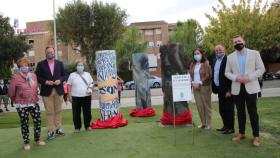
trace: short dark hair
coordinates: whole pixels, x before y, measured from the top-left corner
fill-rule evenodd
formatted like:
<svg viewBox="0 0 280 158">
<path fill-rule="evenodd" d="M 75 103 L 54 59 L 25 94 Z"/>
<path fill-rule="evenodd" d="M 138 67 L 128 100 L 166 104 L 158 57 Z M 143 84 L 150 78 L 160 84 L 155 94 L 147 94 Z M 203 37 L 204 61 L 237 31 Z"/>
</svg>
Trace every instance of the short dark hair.
<svg viewBox="0 0 280 158">
<path fill-rule="evenodd" d="M 45 50 L 45 51 L 50 48 L 53 48 L 51 49 L 55 50 L 53 46 L 50 45 L 46 47 Z"/>
</svg>

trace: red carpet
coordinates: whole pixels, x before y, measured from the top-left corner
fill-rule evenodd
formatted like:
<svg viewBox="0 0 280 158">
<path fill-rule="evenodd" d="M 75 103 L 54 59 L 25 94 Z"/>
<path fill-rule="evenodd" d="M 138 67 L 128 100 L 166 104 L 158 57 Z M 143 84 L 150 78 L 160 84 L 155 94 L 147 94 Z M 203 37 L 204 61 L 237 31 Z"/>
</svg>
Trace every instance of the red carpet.
<svg viewBox="0 0 280 158">
<path fill-rule="evenodd" d="M 99 119 L 98 119 L 93 123 L 91 124 L 91 128 L 95 129 L 110 128 L 116 128 L 126 126 L 128 124 L 128 120 L 124 119 L 123 118 L 122 114 L 120 113 L 117 114 L 117 115 L 108 119 L 104 121 L 102 121 Z"/>
<path fill-rule="evenodd" d="M 148 107 L 148 108 L 140 110 L 136 109 L 132 109 L 129 114 L 130 116 L 135 117 L 150 117 L 155 116 L 155 112 L 153 108 L 152 107 Z"/>
<path fill-rule="evenodd" d="M 179 115 L 175 115 L 175 124 L 178 125 L 192 124 L 192 115 L 191 111 L 189 111 Z M 174 123 L 174 119 L 173 114 L 165 112 L 163 112 L 163 114 L 160 120 L 163 125 L 173 125 Z"/>
</svg>

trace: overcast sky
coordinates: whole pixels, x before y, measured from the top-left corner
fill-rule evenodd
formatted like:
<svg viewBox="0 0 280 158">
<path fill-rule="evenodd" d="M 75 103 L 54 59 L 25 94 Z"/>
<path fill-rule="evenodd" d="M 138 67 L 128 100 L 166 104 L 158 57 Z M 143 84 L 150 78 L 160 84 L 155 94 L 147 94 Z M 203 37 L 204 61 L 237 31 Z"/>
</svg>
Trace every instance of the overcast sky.
<svg viewBox="0 0 280 158">
<path fill-rule="evenodd" d="M 217 6 L 219 0 L 101 0 L 104 2 L 113 2 L 117 3 L 120 8 L 126 10 L 128 15 L 127 23 L 129 24 L 133 22 L 154 21 L 163 20 L 169 23 L 174 23 L 178 21 L 178 20 L 183 21 L 192 18 L 198 20 L 203 27 L 207 25 L 208 21 L 204 14 L 207 13 L 212 13 L 212 6 Z M 11 23 L 16 17 L 19 21 L 20 28 L 25 28 L 25 23 L 35 21 L 52 19 L 53 13 L 53 0 L 0 0 L 0 11 L 4 16 L 8 16 L 11 20 Z M 73 0 L 55 0 L 56 4 L 56 13 L 58 8 L 58 7 L 62 7 L 67 3 Z M 231 5 L 231 0 L 223 0 L 227 5 Z M 83 0 L 89 3 L 93 0 Z"/>
</svg>

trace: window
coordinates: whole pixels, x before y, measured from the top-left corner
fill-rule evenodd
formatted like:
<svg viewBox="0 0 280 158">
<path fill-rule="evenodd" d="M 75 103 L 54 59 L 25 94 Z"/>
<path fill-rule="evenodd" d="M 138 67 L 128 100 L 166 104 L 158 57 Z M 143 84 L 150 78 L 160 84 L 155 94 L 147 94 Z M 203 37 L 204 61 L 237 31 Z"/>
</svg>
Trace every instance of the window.
<svg viewBox="0 0 280 158">
<path fill-rule="evenodd" d="M 162 35 L 160 34 L 161 35 L 156 35 L 156 40 L 161 41 L 162 39 Z"/>
<path fill-rule="evenodd" d="M 62 51 L 60 49 L 58 52 L 57 50 L 58 56 L 62 56 Z"/>
<path fill-rule="evenodd" d="M 145 35 L 149 35 L 147 36 L 153 35 L 153 30 L 145 30 Z"/>
<path fill-rule="evenodd" d="M 35 56 L 35 51 L 33 50 L 29 51 L 28 52 L 28 56 L 31 57 Z"/>
<path fill-rule="evenodd" d="M 148 47 L 154 47 L 154 42 L 150 42 L 152 41 L 148 42 Z"/>
<path fill-rule="evenodd" d="M 157 29 L 155 30 L 157 35 L 161 34 L 161 29 Z"/>
<path fill-rule="evenodd" d="M 156 44 L 157 47 L 160 47 L 162 45 L 162 41 L 157 41 Z"/>
<path fill-rule="evenodd" d="M 28 39 L 28 43 L 32 48 L 34 45 L 34 39 Z"/>
<path fill-rule="evenodd" d="M 154 54 L 148 54 L 148 58 L 149 68 L 157 68 L 157 56 Z"/>
</svg>

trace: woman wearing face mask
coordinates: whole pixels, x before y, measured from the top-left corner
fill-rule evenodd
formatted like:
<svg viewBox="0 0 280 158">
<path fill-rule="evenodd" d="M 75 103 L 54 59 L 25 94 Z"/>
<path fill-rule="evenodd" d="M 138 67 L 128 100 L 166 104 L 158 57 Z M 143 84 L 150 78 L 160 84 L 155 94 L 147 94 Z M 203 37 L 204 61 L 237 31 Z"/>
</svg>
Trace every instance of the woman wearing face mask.
<svg viewBox="0 0 280 158">
<path fill-rule="evenodd" d="M 93 80 L 90 74 L 90 73 L 84 71 L 84 65 L 83 61 L 78 61 L 76 64 L 76 72 L 71 73 L 69 77 L 67 82 L 68 86 L 68 89 L 69 101 L 72 102 L 72 110 L 74 126 L 75 130 L 74 132 L 76 133 L 80 132 L 81 126 L 81 109 L 83 110 L 84 126 L 86 130 L 87 131 L 91 131 L 90 122 L 92 117 L 91 112 L 91 96 L 93 84 Z"/>
<path fill-rule="evenodd" d="M 17 61 L 17 64 L 19 68 L 19 72 L 13 75 L 13 76 L 10 82 L 8 94 L 12 101 L 13 101 L 19 115 L 21 124 L 21 130 L 24 143 L 24 149 L 26 150 L 30 150 L 29 139 L 29 123 L 28 125 L 29 118 L 29 114 L 30 114 L 33 120 L 34 130 L 34 140 L 36 145 L 40 145 L 41 146 L 46 144 L 41 139 L 40 141 L 41 125 L 40 108 L 38 102 L 39 101 L 38 94 L 38 86 L 37 79 L 36 75 L 30 72 L 29 62 L 27 58 L 22 58 Z"/>
<path fill-rule="evenodd" d="M 201 125 L 197 126 L 200 128 L 206 129 L 210 129 L 211 127 L 211 92 L 212 94 L 211 85 L 211 68 L 209 64 L 202 51 L 198 48 L 194 50 L 193 55 L 194 61 L 191 63 L 189 71 L 190 74 L 192 79 L 192 84 L 194 96 L 196 103 L 201 122 Z"/>
</svg>

